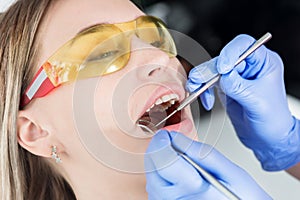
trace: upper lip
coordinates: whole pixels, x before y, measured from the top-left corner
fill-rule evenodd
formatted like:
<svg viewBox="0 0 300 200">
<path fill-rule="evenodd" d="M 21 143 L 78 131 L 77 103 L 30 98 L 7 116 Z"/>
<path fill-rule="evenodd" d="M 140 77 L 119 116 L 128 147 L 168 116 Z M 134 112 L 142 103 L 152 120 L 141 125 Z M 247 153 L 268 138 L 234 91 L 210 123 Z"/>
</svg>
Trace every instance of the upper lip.
<svg viewBox="0 0 300 200">
<path fill-rule="evenodd" d="M 155 89 L 149 97 L 149 99 L 148 99 L 143 107 L 143 108 L 139 114 L 137 119 L 141 118 L 148 108 L 149 108 L 155 103 L 157 99 L 165 95 L 176 93 L 179 97 L 179 102 L 181 102 L 185 97 L 186 92 L 185 91 L 182 86 L 177 83 L 162 83 L 163 86 L 159 86 L 156 90 Z"/>
</svg>

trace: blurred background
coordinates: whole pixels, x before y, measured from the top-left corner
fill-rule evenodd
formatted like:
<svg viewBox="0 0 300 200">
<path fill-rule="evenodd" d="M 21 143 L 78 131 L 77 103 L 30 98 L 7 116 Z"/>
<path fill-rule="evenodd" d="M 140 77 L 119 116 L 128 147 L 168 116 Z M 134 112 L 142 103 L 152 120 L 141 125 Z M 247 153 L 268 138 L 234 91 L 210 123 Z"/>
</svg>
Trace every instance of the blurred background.
<svg viewBox="0 0 300 200">
<path fill-rule="evenodd" d="M 212 57 L 217 56 L 222 48 L 238 34 L 248 34 L 256 38 L 261 37 L 264 33 L 269 32 L 273 35 L 273 39 L 268 42 L 266 46 L 279 53 L 283 60 L 285 67 L 285 79 L 287 92 L 291 95 L 300 98 L 300 1 L 296 0 L 226 0 L 135 0 L 145 12 L 161 18 L 167 23 L 169 28 L 179 31 L 186 34 L 194 39 L 204 47 Z"/>
</svg>

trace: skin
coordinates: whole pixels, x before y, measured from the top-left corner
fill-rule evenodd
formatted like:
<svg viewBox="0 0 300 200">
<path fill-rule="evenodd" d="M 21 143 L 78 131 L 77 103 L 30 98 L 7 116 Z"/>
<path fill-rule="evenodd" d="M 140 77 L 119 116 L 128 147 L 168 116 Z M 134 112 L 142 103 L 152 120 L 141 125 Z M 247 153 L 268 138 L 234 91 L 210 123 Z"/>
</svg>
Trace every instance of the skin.
<svg viewBox="0 0 300 200">
<path fill-rule="evenodd" d="M 162 86 L 158 93 L 177 92 L 183 99 L 185 94 L 184 85 L 186 76 L 182 66 L 176 58 L 171 58 L 164 52 L 147 44 L 133 35 L 131 42 L 132 52 L 127 66 L 121 70 L 106 76 L 87 79 L 62 85 L 43 98 L 35 99 L 23 110 L 19 112 L 18 123 L 18 137 L 20 145 L 32 153 L 43 157 L 51 162 L 57 169 L 70 183 L 78 199 L 147 199 L 147 194 L 145 188 L 146 180 L 143 171 L 143 155 L 151 138 L 149 135 L 145 135 L 136 125 L 136 120 L 142 115 L 145 104 L 157 91 Z M 51 7 L 42 24 L 40 29 L 38 41 L 40 45 L 37 70 L 57 49 L 83 29 L 92 25 L 105 22 L 110 23 L 117 23 L 130 21 L 144 14 L 130 2 L 125 0 L 91 0 L 87 1 L 75 0 L 56 1 Z M 185 111 L 185 116 L 190 122 L 180 127 L 180 131 L 192 138 L 196 139 L 196 133 L 188 107 Z M 51 145 L 57 145 L 58 154 L 62 160 L 62 164 L 57 164 L 51 158 Z M 87 143 L 83 142 L 85 137 L 95 138 Z M 125 85 L 126 91 L 119 89 Z"/>
<path fill-rule="evenodd" d="M 300 180 L 300 163 L 297 164 L 290 168 L 286 170 L 287 172 L 299 180 Z"/>
</svg>

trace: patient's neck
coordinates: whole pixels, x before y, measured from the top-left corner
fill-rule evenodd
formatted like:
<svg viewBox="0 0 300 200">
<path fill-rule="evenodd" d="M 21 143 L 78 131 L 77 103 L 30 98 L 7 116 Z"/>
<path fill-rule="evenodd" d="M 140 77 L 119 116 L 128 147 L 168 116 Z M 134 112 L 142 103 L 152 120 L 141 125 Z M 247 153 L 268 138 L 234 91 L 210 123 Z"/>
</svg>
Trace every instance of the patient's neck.
<svg viewBox="0 0 300 200">
<path fill-rule="evenodd" d="M 103 165 L 99 162 L 96 161 L 98 165 L 92 164 L 70 164 L 64 163 L 64 168 L 67 173 L 66 175 L 75 194 L 77 199 L 81 200 L 98 199 L 147 199 L 147 194 L 145 188 L 146 182 L 144 174 L 138 173 L 139 174 L 121 172 Z"/>
</svg>

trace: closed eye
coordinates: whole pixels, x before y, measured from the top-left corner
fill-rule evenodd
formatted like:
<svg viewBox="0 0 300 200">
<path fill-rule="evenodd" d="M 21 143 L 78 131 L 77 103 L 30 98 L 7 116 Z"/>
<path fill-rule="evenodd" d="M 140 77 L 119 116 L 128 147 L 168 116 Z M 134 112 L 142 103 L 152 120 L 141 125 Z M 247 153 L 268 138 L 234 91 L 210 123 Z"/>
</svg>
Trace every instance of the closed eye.
<svg viewBox="0 0 300 200">
<path fill-rule="evenodd" d="M 159 48 L 162 46 L 163 46 L 164 42 L 160 41 L 155 41 L 151 43 L 149 43 L 153 46 Z"/>
<path fill-rule="evenodd" d="M 119 52 L 118 50 L 111 50 L 113 51 L 109 51 L 99 54 L 98 54 L 87 59 L 87 62 L 100 61 L 102 60 L 114 58 Z"/>
</svg>

